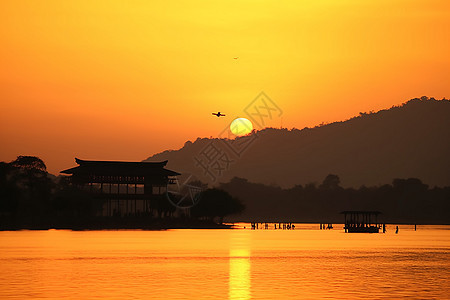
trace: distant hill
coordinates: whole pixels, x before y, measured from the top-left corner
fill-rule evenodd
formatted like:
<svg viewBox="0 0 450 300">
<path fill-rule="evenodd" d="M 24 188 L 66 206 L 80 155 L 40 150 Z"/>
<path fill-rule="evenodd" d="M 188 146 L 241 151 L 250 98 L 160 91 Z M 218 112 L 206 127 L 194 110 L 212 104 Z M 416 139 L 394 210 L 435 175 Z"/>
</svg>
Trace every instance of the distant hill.
<svg viewBox="0 0 450 300">
<path fill-rule="evenodd" d="M 340 177 L 342 186 L 346 187 L 373 186 L 392 182 L 392 178 L 419 178 L 425 183 L 431 186 L 450 186 L 450 101 L 445 99 L 439 100 L 423 97 L 410 100 L 402 105 L 372 113 L 362 113 L 358 116 L 345 121 L 309 128 L 291 130 L 268 128 L 234 140 L 200 138 L 193 142 L 188 141 L 181 149 L 165 151 L 150 157 L 145 161 L 155 161 L 168 160 L 168 168 L 183 173 L 191 173 L 204 182 L 226 182 L 235 177 L 245 178 L 252 182 L 286 187 L 313 182 L 320 182 L 329 174 L 336 174 Z M 227 155 L 213 157 L 215 149 L 222 151 Z M 247 143 L 248 148 L 240 153 Z M 205 170 L 201 165 L 210 166 Z M 219 167 L 224 168 L 219 175 Z"/>
</svg>

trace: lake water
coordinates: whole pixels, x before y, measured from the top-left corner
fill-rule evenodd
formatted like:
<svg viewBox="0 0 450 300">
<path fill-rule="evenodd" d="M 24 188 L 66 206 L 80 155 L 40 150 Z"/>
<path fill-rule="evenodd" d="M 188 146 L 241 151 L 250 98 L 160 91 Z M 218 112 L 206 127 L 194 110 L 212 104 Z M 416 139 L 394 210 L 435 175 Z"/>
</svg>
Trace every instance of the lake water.
<svg viewBox="0 0 450 300">
<path fill-rule="evenodd" d="M 230 230 L 106 231 L 69 231 L 61 230 L 0 232 L 0 299 L 400 299 L 450 299 L 450 226 L 418 226 L 415 232 L 413 226 L 400 226 L 399 234 L 395 234 L 394 226 L 388 226 L 386 234 L 343 233 L 342 225 L 335 225 L 335 230 L 320 230 L 317 224 L 297 224 L 295 230 L 254 230 L 244 229 L 241 223 L 241 229 Z"/>
</svg>

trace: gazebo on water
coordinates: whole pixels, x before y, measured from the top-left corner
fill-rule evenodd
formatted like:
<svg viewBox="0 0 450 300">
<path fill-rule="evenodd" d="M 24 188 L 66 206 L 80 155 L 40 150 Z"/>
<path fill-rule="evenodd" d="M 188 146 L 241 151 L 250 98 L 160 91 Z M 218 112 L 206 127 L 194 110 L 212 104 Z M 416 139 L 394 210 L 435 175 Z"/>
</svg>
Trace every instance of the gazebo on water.
<svg viewBox="0 0 450 300">
<path fill-rule="evenodd" d="M 344 211 L 340 214 L 344 214 L 345 218 L 344 225 L 345 232 L 352 233 L 378 233 L 382 224 L 378 222 L 378 215 L 382 213 L 378 211 Z"/>
</svg>

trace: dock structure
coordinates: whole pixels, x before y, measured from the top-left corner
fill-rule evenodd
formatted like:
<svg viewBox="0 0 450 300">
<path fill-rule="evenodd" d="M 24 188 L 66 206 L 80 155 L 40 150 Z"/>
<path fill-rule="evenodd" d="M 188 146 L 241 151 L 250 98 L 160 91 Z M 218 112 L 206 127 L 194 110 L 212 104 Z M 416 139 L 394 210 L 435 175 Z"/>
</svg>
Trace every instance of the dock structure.
<svg viewBox="0 0 450 300">
<path fill-rule="evenodd" d="M 378 215 L 382 213 L 378 211 L 344 211 L 340 213 L 344 215 L 345 219 L 344 226 L 345 232 L 352 233 L 378 233 L 382 225 L 381 223 L 378 223 Z"/>
<path fill-rule="evenodd" d="M 78 166 L 65 170 L 60 173 L 70 175 L 68 178 L 73 185 L 88 192 L 102 204 L 102 210 L 97 213 L 101 216 L 127 216 L 148 215 L 153 214 L 154 210 L 160 210 L 171 204 L 166 200 L 167 184 L 175 184 L 174 180 L 179 173 L 165 168 L 168 161 L 156 162 L 91 161 L 74 158 Z"/>
</svg>

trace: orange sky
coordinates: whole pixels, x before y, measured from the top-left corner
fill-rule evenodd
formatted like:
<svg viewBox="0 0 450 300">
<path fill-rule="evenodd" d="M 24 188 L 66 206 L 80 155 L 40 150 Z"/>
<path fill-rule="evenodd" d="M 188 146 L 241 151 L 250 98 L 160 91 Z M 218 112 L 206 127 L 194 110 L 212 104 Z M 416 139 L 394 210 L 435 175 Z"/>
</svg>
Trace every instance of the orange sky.
<svg viewBox="0 0 450 300">
<path fill-rule="evenodd" d="M 37 155 L 46 162 L 50 172 L 56 173 L 74 165 L 73 158 L 116 160 L 140 160 L 166 149 L 178 149 L 187 140 L 218 135 L 237 116 L 245 116 L 243 110 L 261 91 L 265 91 L 283 111 L 282 120 L 275 118 L 270 126 L 297 128 L 346 119 L 362 111 L 379 110 L 425 95 L 437 98 L 450 97 L 450 2 L 429 0 L 336 1 L 313 0 L 281 2 L 255 0 L 219 1 L 33 1 L 1 0 L 0 5 L 0 161 L 11 161 L 18 155 Z M 210 113 L 219 110 L 227 114 L 227 118 L 216 118 Z"/>
</svg>

